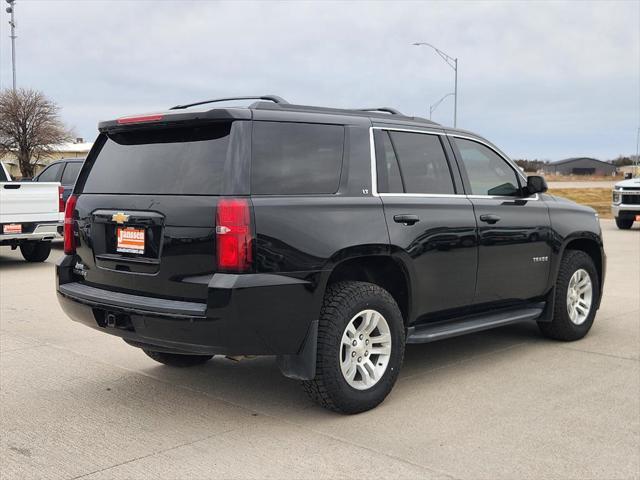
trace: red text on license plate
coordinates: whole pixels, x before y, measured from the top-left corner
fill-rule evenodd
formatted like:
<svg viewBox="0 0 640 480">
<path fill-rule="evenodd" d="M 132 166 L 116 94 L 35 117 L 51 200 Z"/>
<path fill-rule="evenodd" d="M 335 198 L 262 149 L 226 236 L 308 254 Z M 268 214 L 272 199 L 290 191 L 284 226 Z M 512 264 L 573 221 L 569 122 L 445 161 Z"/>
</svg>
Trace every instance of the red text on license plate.
<svg viewBox="0 0 640 480">
<path fill-rule="evenodd" d="M 20 224 L 7 224 L 3 225 L 3 233 L 6 234 L 17 234 L 22 233 L 22 225 Z"/>
<path fill-rule="evenodd" d="M 132 253 L 136 253 L 140 254 L 144 253 L 145 243 L 145 230 L 136 228 L 126 227 L 127 228 L 119 227 L 117 229 L 117 243 L 116 250 L 119 252 Z"/>
</svg>

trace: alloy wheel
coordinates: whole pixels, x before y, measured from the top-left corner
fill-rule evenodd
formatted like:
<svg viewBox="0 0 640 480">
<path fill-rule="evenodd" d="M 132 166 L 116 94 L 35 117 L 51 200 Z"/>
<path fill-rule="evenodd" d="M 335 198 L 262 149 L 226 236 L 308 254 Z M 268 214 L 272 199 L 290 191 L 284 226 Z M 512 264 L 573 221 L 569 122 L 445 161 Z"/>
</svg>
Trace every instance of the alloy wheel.
<svg viewBox="0 0 640 480">
<path fill-rule="evenodd" d="M 566 300 L 568 314 L 572 323 L 579 325 L 583 324 L 586 320 L 591 309 L 593 290 L 591 278 L 588 272 L 583 269 L 579 269 L 574 272 L 569 282 Z"/>
<path fill-rule="evenodd" d="M 391 354 L 392 340 L 389 326 L 383 315 L 375 310 L 368 309 L 358 313 L 349 321 L 343 333 L 339 355 L 342 375 L 349 385 L 358 390 L 365 390 L 374 386 L 383 376 L 387 368 Z"/>
</svg>

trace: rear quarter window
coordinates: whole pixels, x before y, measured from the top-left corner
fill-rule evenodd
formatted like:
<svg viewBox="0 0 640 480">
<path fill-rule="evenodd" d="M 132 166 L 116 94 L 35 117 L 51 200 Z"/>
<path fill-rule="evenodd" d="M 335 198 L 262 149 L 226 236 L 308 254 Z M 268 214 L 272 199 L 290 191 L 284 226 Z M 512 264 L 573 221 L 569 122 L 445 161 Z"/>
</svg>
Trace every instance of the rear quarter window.
<svg viewBox="0 0 640 480">
<path fill-rule="evenodd" d="M 344 139 L 344 126 L 335 125 L 256 121 L 253 126 L 252 143 L 251 194 L 291 195 L 308 194 L 331 194 L 337 192 L 339 185 L 343 159 Z"/>
<path fill-rule="evenodd" d="M 60 174 L 64 165 L 63 163 L 59 163 L 51 165 L 41 172 L 37 179 L 38 182 L 55 182 L 60 181 Z"/>
<path fill-rule="evenodd" d="M 75 182 L 82 167 L 82 163 L 78 162 L 68 162 L 64 170 L 61 180 L 62 185 L 67 186 L 73 186 Z"/>
</svg>

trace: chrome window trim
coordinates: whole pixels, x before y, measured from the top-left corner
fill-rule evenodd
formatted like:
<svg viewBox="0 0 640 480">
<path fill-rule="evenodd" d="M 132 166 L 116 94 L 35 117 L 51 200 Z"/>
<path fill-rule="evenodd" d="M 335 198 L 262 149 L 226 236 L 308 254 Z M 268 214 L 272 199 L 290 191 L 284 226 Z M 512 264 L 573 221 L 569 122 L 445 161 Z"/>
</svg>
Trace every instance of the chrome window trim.
<svg viewBox="0 0 640 480">
<path fill-rule="evenodd" d="M 429 198 L 451 198 L 484 199 L 490 199 L 502 201 L 518 199 L 536 201 L 540 199 L 538 194 L 528 197 L 495 196 L 487 195 L 447 194 L 411 193 L 379 193 L 377 189 L 377 171 L 376 154 L 374 136 L 374 130 L 397 131 L 435 135 L 438 135 L 442 137 L 449 136 L 472 140 L 482 144 L 488 147 L 506 161 L 526 182 L 526 177 L 522 177 L 517 167 L 514 167 L 511 161 L 490 145 L 473 137 L 429 130 L 401 129 L 403 128 L 371 126 L 369 128 L 370 150 L 371 172 L 371 195 L 375 197 L 406 197 Z"/>
<path fill-rule="evenodd" d="M 503 201 L 512 201 L 516 200 L 527 201 L 534 201 L 539 200 L 539 196 L 537 193 L 532 196 L 526 197 L 500 196 L 484 195 L 465 195 L 471 199 L 491 199 Z"/>
<path fill-rule="evenodd" d="M 376 154 L 374 136 L 374 130 L 395 131 L 433 135 L 437 135 L 442 137 L 446 134 L 442 131 L 407 129 L 392 127 L 387 127 L 369 126 L 370 134 L 371 170 L 371 177 L 372 181 L 371 188 L 371 194 L 376 197 L 381 197 L 385 196 L 390 197 L 412 197 L 435 198 L 452 198 L 465 197 L 465 194 L 440 194 L 418 193 L 379 193 L 377 189 L 377 169 Z"/>
<path fill-rule="evenodd" d="M 453 133 L 446 133 L 445 135 L 449 137 L 459 138 L 469 140 L 484 145 L 495 153 L 507 163 L 524 182 L 526 186 L 527 180 L 526 176 L 520 171 L 517 165 L 513 162 L 504 154 L 497 150 L 497 148 L 486 142 L 477 138 L 470 136 L 461 135 Z"/>
<path fill-rule="evenodd" d="M 374 130 L 398 131 L 404 132 L 417 133 L 436 135 L 445 136 L 445 131 L 424 130 L 408 129 L 392 127 L 388 127 L 372 126 L 371 129 Z"/>
<path fill-rule="evenodd" d="M 377 190 L 377 170 L 376 155 L 374 139 L 374 127 L 370 127 L 369 130 L 370 147 L 371 179 L 371 194 L 376 197 L 380 196 Z"/>
<path fill-rule="evenodd" d="M 384 197 L 413 197 L 436 198 L 459 198 L 467 196 L 463 194 L 438 194 L 416 193 L 378 193 L 377 196 Z"/>
</svg>

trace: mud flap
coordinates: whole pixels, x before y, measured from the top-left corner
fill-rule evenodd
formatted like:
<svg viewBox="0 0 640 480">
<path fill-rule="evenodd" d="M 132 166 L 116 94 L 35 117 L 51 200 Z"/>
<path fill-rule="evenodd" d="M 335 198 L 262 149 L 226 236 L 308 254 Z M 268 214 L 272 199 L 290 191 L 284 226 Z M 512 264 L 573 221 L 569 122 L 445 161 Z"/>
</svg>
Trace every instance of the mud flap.
<svg viewBox="0 0 640 480">
<path fill-rule="evenodd" d="M 318 328 L 318 320 L 314 320 L 310 325 L 303 345 L 299 353 L 294 355 L 281 355 L 277 357 L 277 364 L 284 376 L 298 380 L 311 380 L 315 378 Z"/>
<path fill-rule="evenodd" d="M 545 301 L 545 306 L 543 311 L 538 319 L 536 319 L 537 322 L 550 323 L 553 319 L 554 310 L 555 304 L 555 297 L 556 287 L 554 286 L 549 292 L 546 296 Z"/>
</svg>

